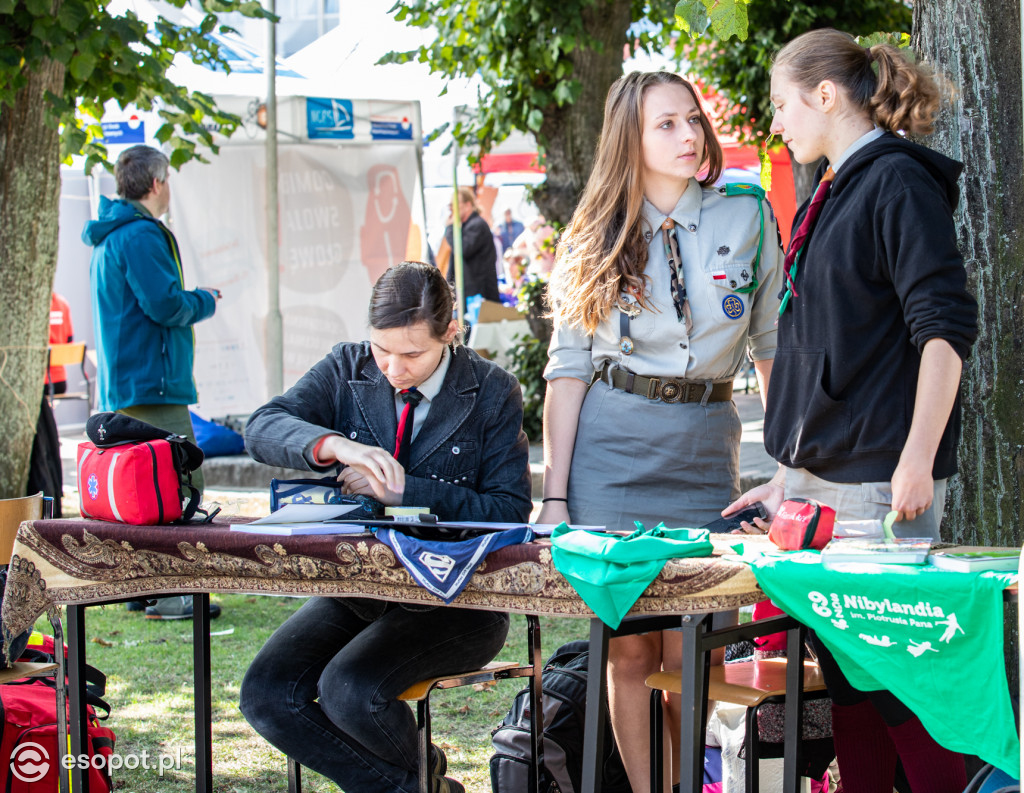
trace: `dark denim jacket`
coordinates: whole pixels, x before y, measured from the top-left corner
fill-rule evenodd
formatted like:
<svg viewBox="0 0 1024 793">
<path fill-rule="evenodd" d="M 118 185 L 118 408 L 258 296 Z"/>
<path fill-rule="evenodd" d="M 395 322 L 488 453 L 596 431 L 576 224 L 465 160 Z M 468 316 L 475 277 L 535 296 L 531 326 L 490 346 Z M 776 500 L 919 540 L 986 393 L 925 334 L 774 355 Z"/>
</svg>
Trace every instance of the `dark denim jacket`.
<svg viewBox="0 0 1024 793">
<path fill-rule="evenodd" d="M 444 383 L 413 443 L 402 504 L 428 507 L 443 520 L 470 520 L 514 522 L 527 521 L 532 506 L 527 439 L 521 428 L 523 411 L 520 385 L 512 375 L 464 347 L 455 347 Z M 312 462 L 312 448 L 323 435 L 332 432 L 365 444 L 391 449 L 397 429 L 394 390 L 375 363 L 368 342 L 339 344 L 283 395 L 275 398 L 252 414 L 245 430 L 246 447 L 253 458 L 266 464 L 327 472 Z"/>
</svg>

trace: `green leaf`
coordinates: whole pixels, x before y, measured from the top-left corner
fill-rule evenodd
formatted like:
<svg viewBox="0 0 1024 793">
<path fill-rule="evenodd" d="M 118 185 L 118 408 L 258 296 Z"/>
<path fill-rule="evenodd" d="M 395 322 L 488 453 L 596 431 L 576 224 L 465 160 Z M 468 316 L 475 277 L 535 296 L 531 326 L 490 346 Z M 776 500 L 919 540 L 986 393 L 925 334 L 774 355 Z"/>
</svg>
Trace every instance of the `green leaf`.
<svg viewBox="0 0 1024 793">
<path fill-rule="evenodd" d="M 7 15 L 13 14 L 16 6 L 16 0 L 0 0 L 0 14 Z"/>
<path fill-rule="evenodd" d="M 869 35 L 855 37 L 856 42 L 867 49 L 878 44 L 886 44 L 896 48 L 906 50 L 908 56 L 913 57 L 914 53 L 910 49 L 910 34 L 901 32 L 876 32 Z"/>
<path fill-rule="evenodd" d="M 169 158 L 171 167 L 178 170 L 187 162 L 191 159 L 194 149 L 182 148 L 176 148 L 171 153 Z"/>
<path fill-rule="evenodd" d="M 716 36 L 724 41 L 734 35 L 741 41 L 747 40 L 748 30 L 747 0 L 711 0 L 712 4 L 708 9 L 712 29 Z"/>
<path fill-rule="evenodd" d="M 537 108 L 533 108 L 527 115 L 526 123 L 530 130 L 534 132 L 539 132 L 543 124 L 544 118 L 542 111 Z"/>
<path fill-rule="evenodd" d="M 57 14 L 58 21 L 62 28 L 68 31 L 75 31 L 85 18 L 88 16 L 86 8 L 83 4 L 76 2 L 63 2 L 60 7 Z"/>
<path fill-rule="evenodd" d="M 86 82 L 92 74 L 96 66 L 97 60 L 94 55 L 82 52 L 73 57 L 68 66 L 68 70 L 75 79 L 81 82 Z"/>
<path fill-rule="evenodd" d="M 771 191 L 772 187 L 772 164 L 769 153 L 769 148 L 774 137 L 772 133 L 767 139 L 763 147 L 758 147 L 758 158 L 760 162 L 760 183 L 762 188 L 767 192 Z"/>
<path fill-rule="evenodd" d="M 702 35 L 708 28 L 710 21 L 704 2 L 700 0 L 680 0 L 676 5 L 674 14 L 676 26 L 688 34 L 692 40 Z"/>
</svg>

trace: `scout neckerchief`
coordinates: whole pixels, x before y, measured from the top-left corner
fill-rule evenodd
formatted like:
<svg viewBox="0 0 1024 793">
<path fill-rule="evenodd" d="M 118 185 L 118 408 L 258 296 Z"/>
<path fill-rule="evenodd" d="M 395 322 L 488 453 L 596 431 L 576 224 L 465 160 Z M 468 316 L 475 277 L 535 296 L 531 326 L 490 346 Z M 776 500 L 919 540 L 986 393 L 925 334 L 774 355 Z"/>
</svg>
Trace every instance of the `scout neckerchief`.
<svg viewBox="0 0 1024 793">
<path fill-rule="evenodd" d="M 637 520 L 637 531 L 625 537 L 615 534 L 572 529 L 563 523 L 554 529 L 551 536 L 553 564 L 591 610 L 610 627 L 617 628 L 636 601 L 659 574 L 668 559 L 711 555 L 713 549 L 708 530 L 688 528 L 670 529 L 661 524 L 648 530 Z"/>
<path fill-rule="evenodd" d="M 678 241 L 675 232 L 675 221 L 669 216 L 661 226 L 666 258 L 668 262 L 670 275 L 670 287 L 677 319 L 685 324 L 686 334 L 691 335 L 693 326 L 691 308 L 688 300 Z M 630 333 L 630 320 L 639 315 L 639 306 L 620 300 L 620 338 L 619 349 L 625 355 L 631 355 L 635 348 Z"/>
<path fill-rule="evenodd" d="M 678 241 L 675 231 L 675 221 L 668 216 L 661 226 L 666 257 L 668 261 L 670 272 L 670 284 L 674 305 L 678 320 L 685 323 L 685 328 L 688 335 L 692 333 L 693 323 L 691 309 L 688 301 L 684 275 Z"/>
<path fill-rule="evenodd" d="M 790 242 L 790 246 L 784 261 L 784 272 L 787 281 L 785 291 L 779 307 L 779 317 L 783 314 L 791 297 L 798 297 L 795 287 L 795 279 L 799 260 L 807 241 L 830 190 L 835 174 L 830 166 L 824 173 L 812 198 L 806 214 L 804 218 Z"/>
<path fill-rule="evenodd" d="M 376 538 L 391 547 L 396 557 L 418 584 L 448 604 L 454 600 L 468 584 L 474 572 L 489 553 L 505 546 L 531 542 L 535 534 L 529 525 L 501 531 L 496 531 L 458 541 L 432 541 L 413 537 L 402 533 L 400 529 L 378 528 L 374 530 Z"/>
</svg>

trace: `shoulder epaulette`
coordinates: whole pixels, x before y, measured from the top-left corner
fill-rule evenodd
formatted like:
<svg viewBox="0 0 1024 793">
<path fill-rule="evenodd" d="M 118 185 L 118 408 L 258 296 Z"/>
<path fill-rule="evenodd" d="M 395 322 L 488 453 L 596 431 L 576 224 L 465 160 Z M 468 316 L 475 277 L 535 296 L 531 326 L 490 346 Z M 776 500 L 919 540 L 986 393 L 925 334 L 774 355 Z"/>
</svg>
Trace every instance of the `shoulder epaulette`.
<svg viewBox="0 0 1024 793">
<path fill-rule="evenodd" d="M 724 193 L 726 196 L 747 195 L 754 195 L 763 200 L 766 198 L 765 191 L 758 185 L 751 183 L 727 183 L 724 187 Z"/>
</svg>

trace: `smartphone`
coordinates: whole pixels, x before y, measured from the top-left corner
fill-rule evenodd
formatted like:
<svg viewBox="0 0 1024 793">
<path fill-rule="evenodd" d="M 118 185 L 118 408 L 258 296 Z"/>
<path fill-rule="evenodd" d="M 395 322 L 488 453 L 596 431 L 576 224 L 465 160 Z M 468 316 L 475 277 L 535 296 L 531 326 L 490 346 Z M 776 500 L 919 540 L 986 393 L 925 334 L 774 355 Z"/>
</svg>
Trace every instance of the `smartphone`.
<svg viewBox="0 0 1024 793">
<path fill-rule="evenodd" d="M 754 518 L 768 519 L 767 511 L 760 501 L 755 503 L 725 517 L 721 517 L 701 527 L 707 529 L 713 533 L 727 533 L 740 528 L 742 522 L 753 523 Z"/>
</svg>

